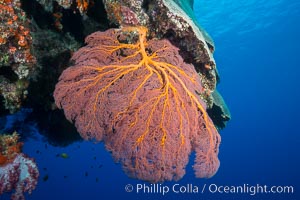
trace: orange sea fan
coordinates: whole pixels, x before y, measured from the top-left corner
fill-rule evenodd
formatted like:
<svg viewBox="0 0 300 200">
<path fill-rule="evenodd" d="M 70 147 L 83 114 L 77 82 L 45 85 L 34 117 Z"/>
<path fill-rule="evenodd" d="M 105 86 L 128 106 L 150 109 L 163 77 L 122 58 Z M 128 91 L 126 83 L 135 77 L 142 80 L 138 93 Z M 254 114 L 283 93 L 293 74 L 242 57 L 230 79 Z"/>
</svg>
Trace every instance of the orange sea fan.
<svg viewBox="0 0 300 200">
<path fill-rule="evenodd" d="M 76 52 L 72 58 L 74 65 L 65 70 L 60 77 L 54 93 L 55 101 L 58 107 L 63 109 L 68 120 L 74 122 L 79 132 L 84 139 L 94 139 L 105 142 L 106 147 L 112 154 L 116 161 L 121 163 L 126 173 L 132 177 L 153 182 L 169 180 L 179 180 L 185 173 L 185 169 L 191 151 L 196 151 L 196 161 L 194 167 L 197 177 L 212 177 L 219 167 L 218 152 L 220 137 L 207 113 L 205 104 L 200 100 L 199 95 L 203 90 L 198 75 L 193 66 L 185 63 L 174 46 L 167 40 L 146 40 L 147 29 L 143 27 L 127 27 L 122 29 L 111 29 L 105 32 L 97 32 L 87 37 L 86 41 L 87 45 Z"/>
</svg>

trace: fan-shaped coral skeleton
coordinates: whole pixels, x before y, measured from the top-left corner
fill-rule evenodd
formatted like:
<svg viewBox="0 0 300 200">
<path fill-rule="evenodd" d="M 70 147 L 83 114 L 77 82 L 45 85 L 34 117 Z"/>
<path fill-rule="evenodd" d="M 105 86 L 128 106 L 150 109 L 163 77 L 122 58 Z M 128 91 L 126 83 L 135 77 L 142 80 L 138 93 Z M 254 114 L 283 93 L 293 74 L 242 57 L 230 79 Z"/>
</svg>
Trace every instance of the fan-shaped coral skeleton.
<svg viewBox="0 0 300 200">
<path fill-rule="evenodd" d="M 197 73 L 192 65 L 184 63 L 176 48 L 166 40 L 147 40 L 147 29 L 143 27 L 125 27 L 121 29 L 111 29 L 105 32 L 98 32 L 86 37 L 87 46 L 75 53 L 73 57 L 74 65 L 63 72 L 57 85 L 54 95 L 58 107 L 63 108 L 67 119 L 74 122 L 81 136 L 86 139 L 103 140 L 117 162 L 121 162 L 126 173 L 132 177 L 153 182 L 168 180 L 179 180 L 184 174 L 190 152 L 196 150 L 196 159 L 194 167 L 197 177 L 210 177 L 215 174 L 219 166 L 219 161 L 217 157 L 220 137 L 206 111 L 205 105 L 197 95 L 204 91 Z"/>
</svg>

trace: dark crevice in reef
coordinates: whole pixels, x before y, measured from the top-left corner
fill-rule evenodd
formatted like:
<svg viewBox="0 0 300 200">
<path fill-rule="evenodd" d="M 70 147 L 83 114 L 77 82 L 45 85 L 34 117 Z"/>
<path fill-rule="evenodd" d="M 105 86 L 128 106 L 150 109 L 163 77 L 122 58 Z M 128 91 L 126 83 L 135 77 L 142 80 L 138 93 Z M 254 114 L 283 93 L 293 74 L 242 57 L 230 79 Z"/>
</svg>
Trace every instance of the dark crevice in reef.
<svg viewBox="0 0 300 200">
<path fill-rule="evenodd" d="M 84 34 L 84 26 L 82 21 L 82 17 L 78 9 L 65 9 L 60 6 L 55 2 L 53 6 L 53 11 L 54 13 L 58 12 L 62 13 L 62 17 L 61 22 L 63 29 L 62 27 L 62 32 L 64 33 L 68 33 L 68 32 L 78 41 L 82 43 L 84 42 L 85 35 Z"/>
<path fill-rule="evenodd" d="M 11 82 L 16 82 L 18 79 L 18 77 L 16 73 L 14 72 L 10 66 L 3 66 L 1 67 L 0 68 L 0 76 L 2 76 Z"/>
<path fill-rule="evenodd" d="M 99 24 L 98 26 L 99 30 L 103 31 L 109 28 L 109 22 L 107 18 L 107 13 L 106 11 L 103 3 L 102 0 L 94 0 L 94 2 L 92 6 L 89 6 L 89 8 L 87 12 L 87 16 L 94 20 Z"/>
<path fill-rule="evenodd" d="M 218 129 L 222 129 L 225 128 L 227 121 L 231 120 L 230 119 L 229 117 L 225 116 L 224 115 L 224 114 L 221 108 L 218 106 L 214 104 L 212 107 L 213 108 L 207 109 L 208 116 L 209 115 L 212 120 L 214 124 Z"/>
<path fill-rule="evenodd" d="M 40 69 L 39 74 L 36 78 L 36 80 L 32 82 L 29 86 L 28 91 L 29 94 L 25 104 L 34 108 L 34 110 L 39 111 L 48 110 L 51 106 L 54 101 L 52 94 L 54 90 L 57 81 L 60 75 L 65 68 L 68 64 L 68 60 L 70 59 L 71 55 L 70 51 L 66 51 L 59 54 L 54 57 L 50 57 L 46 56 L 39 60 L 40 65 L 44 67 Z M 45 102 L 49 104 L 50 105 L 45 105 Z"/>
<path fill-rule="evenodd" d="M 77 141 L 81 141 L 82 139 L 76 129 L 75 126 L 65 119 L 63 111 L 57 109 L 50 112 L 47 114 L 47 118 L 45 117 L 40 117 L 40 113 L 33 112 L 29 117 L 28 120 L 32 120 L 36 122 L 40 131 L 40 133 L 44 136 L 48 143 L 54 146 L 67 146 Z"/>
<path fill-rule="evenodd" d="M 9 114 L 9 110 L 5 109 L 4 104 L 1 102 L 4 102 L 4 99 L 2 95 L 0 95 L 0 103 L 1 101 L 0 106 L 0 117 L 5 115 Z M 0 121 L 3 121 L 0 123 L 4 123 L 3 119 L 0 119 Z"/>
<path fill-rule="evenodd" d="M 149 9 L 149 7 L 151 0 L 144 0 L 142 4 L 142 7 L 145 11 L 147 13 Z"/>
<path fill-rule="evenodd" d="M 26 12 L 27 17 L 30 19 L 34 19 L 34 21 L 39 28 L 43 29 L 47 29 L 65 34 L 65 33 L 69 33 L 79 42 L 83 43 L 84 39 L 84 28 L 81 15 L 80 14 L 78 10 L 66 9 L 65 9 L 59 5 L 55 0 L 53 3 L 53 11 L 51 12 L 45 10 L 42 5 L 35 1 L 34 0 L 30 1 L 21 0 L 22 5 L 22 9 Z M 60 21 L 62 28 L 61 30 L 58 30 L 56 23 L 56 20 L 54 16 L 54 13 L 58 13 L 62 14 Z"/>
<path fill-rule="evenodd" d="M 24 105 L 33 108 L 33 111 L 30 115 L 28 120 L 36 121 L 41 134 L 45 136 L 49 143 L 55 146 L 66 146 L 76 141 L 81 140 L 81 138 L 76 129 L 71 123 L 67 121 L 62 110 L 55 109 L 54 100 L 52 95 L 58 78 L 62 72 L 68 64 L 71 54 L 68 50 L 59 54 L 54 57 L 44 57 L 39 61 L 42 66 L 48 66 L 42 68 L 39 73 L 39 75 L 36 80 L 31 83 L 28 89 L 29 93 L 28 97 Z"/>
<path fill-rule="evenodd" d="M 93 32 L 101 30 L 102 31 L 106 30 L 109 28 L 114 28 L 114 26 L 111 26 L 107 18 L 107 14 L 102 1 L 100 0 L 94 0 L 89 6 L 88 10 L 86 14 L 82 15 L 76 7 L 76 2 L 74 1 L 70 8 L 66 9 L 61 6 L 54 0 L 52 6 L 52 11 L 45 10 L 43 6 L 34 0 L 29 1 L 21 0 L 22 5 L 22 9 L 26 12 L 28 18 L 33 19 L 40 29 L 49 29 L 53 31 L 59 32 L 64 34 L 69 33 L 79 42 L 83 44 L 85 37 Z M 61 18 L 54 17 L 56 16 L 61 16 Z"/>
<path fill-rule="evenodd" d="M 207 109 L 207 112 L 210 117 L 215 125 L 218 129 L 224 129 L 227 123 L 231 118 L 231 114 L 229 109 L 226 104 L 223 98 L 217 90 L 216 90 L 212 93 L 213 103 L 212 107 Z"/>
<path fill-rule="evenodd" d="M 55 28 L 53 27 L 54 21 L 54 19 L 51 13 L 46 11 L 41 4 L 40 4 L 34 0 L 29 0 L 31 1 L 25 0 L 21 0 L 22 8 L 25 12 L 26 14 L 29 19 L 34 19 L 35 23 L 39 26 L 39 28 L 45 29 L 48 28 Z"/>
</svg>

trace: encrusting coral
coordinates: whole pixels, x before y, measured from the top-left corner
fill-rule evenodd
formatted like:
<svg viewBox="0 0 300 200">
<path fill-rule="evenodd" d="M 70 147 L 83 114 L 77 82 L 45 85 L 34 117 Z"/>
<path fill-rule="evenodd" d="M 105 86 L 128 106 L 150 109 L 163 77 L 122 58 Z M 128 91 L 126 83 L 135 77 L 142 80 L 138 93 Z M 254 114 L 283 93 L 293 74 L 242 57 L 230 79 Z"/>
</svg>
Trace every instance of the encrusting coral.
<svg viewBox="0 0 300 200">
<path fill-rule="evenodd" d="M 17 155 L 17 154 L 21 153 L 22 142 L 19 142 L 19 136 L 16 132 L 11 135 L 0 135 L 0 166 L 3 166 L 13 161 Z"/>
<path fill-rule="evenodd" d="M 29 21 L 26 17 L 25 12 L 21 8 L 21 4 L 20 0 L 0 0 L 0 71 L 0 99 L 3 100 L 4 107 L 12 113 L 18 110 L 21 106 L 24 99 L 26 99 L 28 93 L 27 89 L 32 75 L 35 70 L 35 65 L 36 61 L 31 51 L 32 49 L 32 39 L 29 27 Z"/>
<path fill-rule="evenodd" d="M 94 1 L 95 0 L 56 0 L 55 2 L 56 2 L 61 6 L 66 9 L 68 9 L 73 6 L 74 7 L 78 9 L 81 13 L 85 13 L 90 5 L 93 5 Z M 43 4 L 44 9 L 51 12 L 52 10 L 53 12 L 53 3 L 54 1 L 44 0 L 37 0 L 42 6 Z"/>
<path fill-rule="evenodd" d="M 191 151 L 195 151 L 196 155 L 194 168 L 197 177 L 212 177 L 219 167 L 218 152 L 220 137 L 214 125 L 206 112 L 206 106 L 199 96 L 204 90 L 199 77 L 193 66 L 185 63 L 174 46 L 167 40 L 147 40 L 147 31 L 146 27 L 137 27 L 124 27 L 120 29 L 111 29 L 104 32 L 96 32 L 86 38 L 87 46 L 80 49 L 71 57 L 75 64 L 63 72 L 56 87 L 54 94 L 55 102 L 59 108 L 63 108 L 67 119 L 74 122 L 79 132 L 84 139 L 94 139 L 105 142 L 106 147 L 112 154 L 116 161 L 121 163 L 126 173 L 132 177 L 153 182 L 169 180 L 179 180 L 185 173 L 185 169 Z"/>
</svg>

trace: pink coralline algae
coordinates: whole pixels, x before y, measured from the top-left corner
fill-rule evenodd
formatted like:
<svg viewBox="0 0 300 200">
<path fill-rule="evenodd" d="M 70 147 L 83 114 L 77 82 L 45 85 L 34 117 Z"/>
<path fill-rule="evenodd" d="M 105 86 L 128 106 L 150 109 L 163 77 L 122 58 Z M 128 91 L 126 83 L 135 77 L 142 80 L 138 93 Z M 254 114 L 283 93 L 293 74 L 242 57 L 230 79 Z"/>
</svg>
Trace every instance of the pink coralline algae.
<svg viewBox="0 0 300 200">
<path fill-rule="evenodd" d="M 0 167 L 0 195 L 4 193 L 5 192 L 9 192 L 13 191 L 13 193 L 11 197 L 11 200 L 23 200 L 25 199 L 24 194 L 26 192 L 31 193 L 35 188 L 37 184 L 39 175 L 39 171 L 38 171 L 36 163 L 31 159 L 27 157 L 22 153 L 21 153 L 16 156 L 12 162 Z"/>
<path fill-rule="evenodd" d="M 206 112 L 206 104 L 198 97 L 204 90 L 199 77 L 193 66 L 185 63 L 179 54 L 178 49 L 167 40 L 147 39 L 147 29 L 143 27 L 125 27 L 121 29 L 111 29 L 105 32 L 96 32 L 86 38 L 87 46 L 78 50 L 73 56 L 74 65 L 65 70 L 60 77 L 54 93 L 55 101 L 58 107 L 64 109 L 65 115 L 68 120 L 75 123 L 78 131 L 84 139 L 95 139 L 104 143 L 116 161 L 121 163 L 125 172 L 131 177 L 152 182 L 159 182 L 167 180 L 178 180 L 183 177 L 190 153 L 195 150 L 196 154 L 194 168 L 196 176 L 201 178 L 213 176 L 219 168 L 218 152 L 220 137 L 214 125 Z"/>
<path fill-rule="evenodd" d="M 139 0 L 129 0 L 124 1 L 112 0 L 103 0 L 107 14 L 108 14 L 108 18 L 110 22 L 119 25 L 146 25 L 146 24 L 149 20 L 149 18 L 142 7 L 143 1 Z"/>
</svg>

